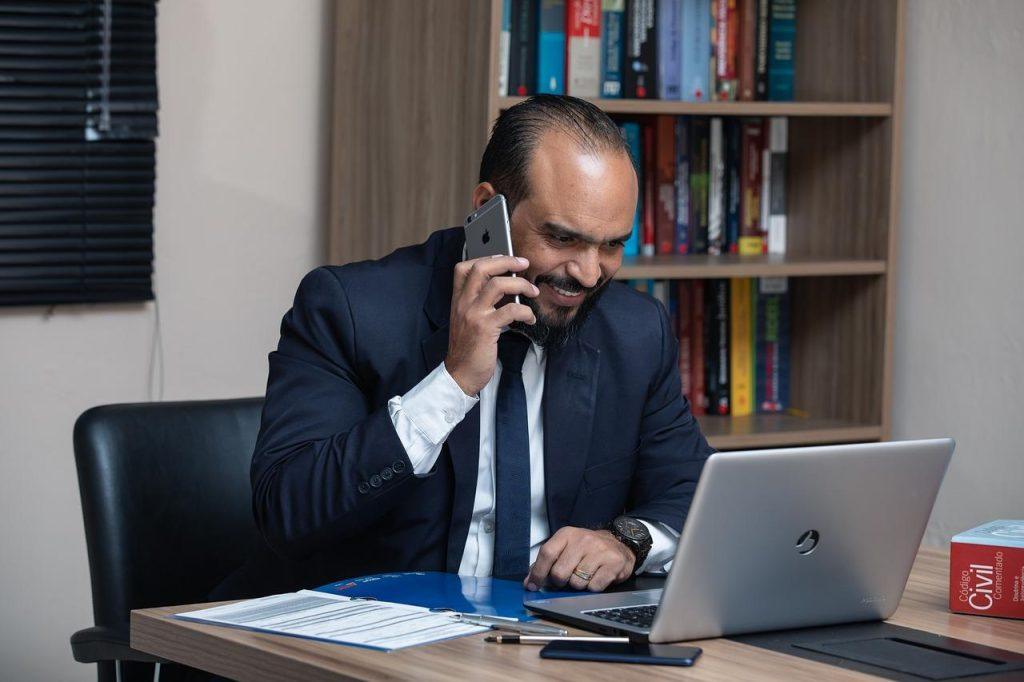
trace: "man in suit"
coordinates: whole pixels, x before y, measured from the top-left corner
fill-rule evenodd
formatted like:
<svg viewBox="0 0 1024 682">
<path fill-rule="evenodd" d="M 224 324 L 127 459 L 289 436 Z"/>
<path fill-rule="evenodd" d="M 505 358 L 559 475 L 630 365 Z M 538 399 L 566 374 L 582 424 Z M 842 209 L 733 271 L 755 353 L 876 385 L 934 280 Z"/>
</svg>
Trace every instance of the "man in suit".
<svg viewBox="0 0 1024 682">
<path fill-rule="evenodd" d="M 420 245 L 399 249 L 383 259 L 315 270 L 304 278 L 282 325 L 279 347 L 271 356 L 265 407 L 252 465 L 253 503 L 257 522 L 268 545 L 287 562 L 290 577 L 276 587 L 298 587 L 360 574 L 406 570 L 433 570 L 520 578 L 531 589 L 552 585 L 599 591 L 642 570 L 659 571 L 670 561 L 705 459 L 711 452 L 681 392 L 675 335 L 662 305 L 614 279 L 637 205 L 638 182 L 628 151 L 615 124 L 595 106 L 570 97 L 537 96 L 504 112 L 496 122 L 471 199 L 477 209 L 498 192 L 507 199 L 516 256 L 463 261 L 463 229 L 438 230 Z M 521 303 L 501 303 L 509 295 L 519 295 Z"/>
</svg>

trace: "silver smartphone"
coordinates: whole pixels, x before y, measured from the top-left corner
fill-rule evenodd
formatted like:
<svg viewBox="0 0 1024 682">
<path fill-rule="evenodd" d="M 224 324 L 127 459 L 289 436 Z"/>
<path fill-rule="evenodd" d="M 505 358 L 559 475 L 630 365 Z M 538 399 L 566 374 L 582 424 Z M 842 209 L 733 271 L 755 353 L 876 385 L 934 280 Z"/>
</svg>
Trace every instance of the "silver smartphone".
<svg viewBox="0 0 1024 682">
<path fill-rule="evenodd" d="M 496 255 L 513 255 L 510 225 L 505 197 L 498 193 L 468 217 L 464 223 L 465 241 L 463 260 L 468 260 Z M 519 296 L 510 297 L 515 303 L 519 303 Z M 512 277 L 517 276 L 511 272 Z"/>
</svg>

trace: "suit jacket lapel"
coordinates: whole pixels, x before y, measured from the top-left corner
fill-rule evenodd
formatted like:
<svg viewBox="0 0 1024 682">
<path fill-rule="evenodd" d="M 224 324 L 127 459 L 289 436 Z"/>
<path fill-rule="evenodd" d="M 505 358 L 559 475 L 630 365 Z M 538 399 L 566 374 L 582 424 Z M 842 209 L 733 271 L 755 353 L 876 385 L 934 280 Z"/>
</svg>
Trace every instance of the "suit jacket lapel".
<svg viewBox="0 0 1024 682">
<path fill-rule="evenodd" d="M 563 348 L 548 350 L 543 401 L 545 492 L 549 528 L 552 533 L 568 523 L 578 494 L 589 450 L 596 404 L 600 352 L 597 348 L 578 337 Z"/>
</svg>

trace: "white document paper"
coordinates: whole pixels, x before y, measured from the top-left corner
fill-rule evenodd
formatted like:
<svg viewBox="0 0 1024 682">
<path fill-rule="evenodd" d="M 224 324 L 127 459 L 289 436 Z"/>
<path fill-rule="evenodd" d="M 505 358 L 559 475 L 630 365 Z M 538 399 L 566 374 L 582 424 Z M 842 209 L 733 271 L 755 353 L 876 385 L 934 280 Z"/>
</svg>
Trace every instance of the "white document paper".
<svg viewBox="0 0 1024 682">
<path fill-rule="evenodd" d="M 352 598 L 307 590 L 265 597 L 212 608 L 175 614 L 179 618 L 200 622 L 218 624 L 384 650 L 390 650 L 430 643 L 485 631 L 490 628 L 462 623 L 445 613 L 435 613 L 426 608 L 394 603 Z"/>
</svg>

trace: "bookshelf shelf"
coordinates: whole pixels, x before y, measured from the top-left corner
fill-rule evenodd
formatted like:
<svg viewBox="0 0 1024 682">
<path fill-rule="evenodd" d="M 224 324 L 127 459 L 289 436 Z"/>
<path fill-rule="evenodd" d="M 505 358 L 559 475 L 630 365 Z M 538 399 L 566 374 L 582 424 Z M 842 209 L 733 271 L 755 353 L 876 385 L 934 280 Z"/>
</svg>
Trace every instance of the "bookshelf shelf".
<svg viewBox="0 0 1024 682">
<path fill-rule="evenodd" d="M 713 447 L 723 450 L 807 445 L 827 443 L 858 442 L 876 440 L 882 438 L 882 426 L 878 424 L 869 424 L 837 419 L 799 417 L 788 414 L 773 415 L 754 415 L 743 417 L 727 417 L 705 416 L 697 417 L 703 432 Z"/>
<path fill-rule="evenodd" d="M 699 255 L 670 255 L 625 257 L 622 266 L 616 275 L 616 279 L 696 279 L 742 277 L 773 277 L 852 276 L 881 275 L 886 272 L 886 261 L 879 259 L 828 259 L 793 256 L 741 256 L 731 254 L 719 256 Z"/>
<path fill-rule="evenodd" d="M 699 103 L 667 100 L 641 99 L 589 99 L 610 114 L 654 115 L 658 114 L 675 115 L 769 116 L 854 117 L 888 117 L 892 115 L 892 105 L 887 102 L 771 102 L 763 101 L 741 102 L 711 102 Z M 502 97 L 498 99 L 499 109 L 506 109 L 524 100 L 524 97 Z"/>
</svg>

